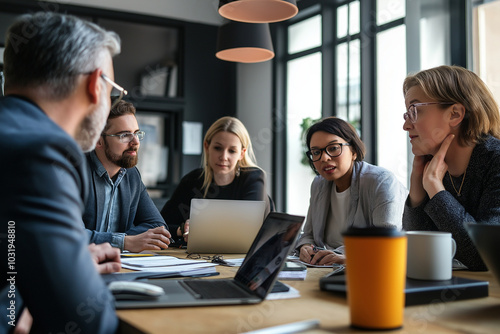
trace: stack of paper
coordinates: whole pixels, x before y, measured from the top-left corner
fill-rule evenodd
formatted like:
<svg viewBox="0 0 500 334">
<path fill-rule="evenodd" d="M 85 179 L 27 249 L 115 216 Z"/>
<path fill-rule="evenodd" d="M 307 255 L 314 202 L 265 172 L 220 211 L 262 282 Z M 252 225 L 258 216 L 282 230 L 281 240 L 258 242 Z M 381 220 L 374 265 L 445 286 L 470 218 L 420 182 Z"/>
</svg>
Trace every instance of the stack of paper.
<svg viewBox="0 0 500 334">
<path fill-rule="evenodd" d="M 272 291 L 267 295 L 266 300 L 288 299 L 295 298 L 299 298 L 300 296 L 300 292 L 296 289 L 288 285 L 286 285 L 289 289 L 288 291 L 282 292 L 274 292 Z"/>
<path fill-rule="evenodd" d="M 215 273 L 215 269 L 216 263 L 207 262 L 203 260 L 180 259 L 170 256 L 147 256 L 143 257 L 122 258 L 122 268 L 140 271 L 160 273 L 184 276 L 194 276 Z"/>
</svg>

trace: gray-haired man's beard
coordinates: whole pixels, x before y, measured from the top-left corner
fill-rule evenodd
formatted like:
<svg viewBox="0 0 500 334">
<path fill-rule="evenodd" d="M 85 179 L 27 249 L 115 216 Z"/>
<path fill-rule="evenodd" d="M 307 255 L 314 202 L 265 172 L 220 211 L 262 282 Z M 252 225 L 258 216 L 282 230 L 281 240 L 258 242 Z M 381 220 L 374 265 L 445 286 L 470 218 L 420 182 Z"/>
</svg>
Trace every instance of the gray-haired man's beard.
<svg viewBox="0 0 500 334">
<path fill-rule="evenodd" d="M 104 90 L 101 98 L 102 104 L 96 108 L 96 110 L 91 114 L 85 117 L 80 126 L 80 130 L 76 133 L 75 139 L 81 148 L 84 152 L 88 152 L 94 149 L 97 142 L 102 132 L 106 123 L 109 112 L 109 105 L 106 101 L 106 93 Z"/>
</svg>

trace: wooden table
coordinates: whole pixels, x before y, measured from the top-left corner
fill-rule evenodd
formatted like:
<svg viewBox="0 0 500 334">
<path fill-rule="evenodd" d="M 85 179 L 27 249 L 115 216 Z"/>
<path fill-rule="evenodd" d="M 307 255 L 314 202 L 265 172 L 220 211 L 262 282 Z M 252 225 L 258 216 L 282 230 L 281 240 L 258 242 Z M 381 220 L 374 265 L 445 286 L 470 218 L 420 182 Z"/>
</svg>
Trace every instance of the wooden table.
<svg viewBox="0 0 500 334">
<path fill-rule="evenodd" d="M 322 329 L 309 331 L 306 333 L 346 333 L 361 332 L 350 328 L 349 309 L 345 298 L 319 289 L 319 279 L 331 269 L 309 268 L 306 281 L 283 281 L 301 292 L 301 298 L 265 301 L 256 305 L 148 309 L 126 310 L 118 310 L 117 314 L 122 321 L 122 333 L 215 333 L 219 334 L 244 332 L 303 320 L 318 319 Z M 406 307 L 404 325 L 401 330 L 391 331 L 387 333 L 500 333 L 500 288 L 498 283 L 490 272 L 478 272 L 454 271 L 455 276 L 490 281 L 489 297 L 462 301 L 444 302 L 438 301 L 425 305 Z M 217 266 L 220 275 L 213 278 L 234 277 L 238 267 Z M 169 255 L 185 258 L 187 254 L 182 250 L 161 251 L 161 255 Z M 453 290 L 443 297 L 453 300 Z"/>
</svg>

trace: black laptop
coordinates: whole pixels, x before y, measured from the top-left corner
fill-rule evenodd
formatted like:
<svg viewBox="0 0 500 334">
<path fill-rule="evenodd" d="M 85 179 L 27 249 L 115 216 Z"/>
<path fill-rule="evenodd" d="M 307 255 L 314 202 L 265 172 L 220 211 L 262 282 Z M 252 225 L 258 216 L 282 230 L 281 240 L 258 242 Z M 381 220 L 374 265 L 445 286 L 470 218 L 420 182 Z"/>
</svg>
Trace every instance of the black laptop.
<svg viewBox="0 0 500 334">
<path fill-rule="evenodd" d="M 437 281 L 419 280 L 407 278 L 405 290 L 405 306 L 419 305 L 424 304 L 455 301 L 467 299 L 479 298 L 488 296 L 488 292 L 489 282 L 458 277 L 453 277 L 449 280 Z M 321 290 L 334 292 L 346 295 L 346 275 L 338 275 L 334 276 L 324 277 L 320 279 L 320 286 Z"/>
<path fill-rule="evenodd" d="M 262 302 L 271 290 L 286 260 L 287 256 L 293 249 L 303 223 L 304 217 L 275 212 L 270 212 L 259 231 L 235 277 L 231 279 L 186 279 L 164 280 L 150 280 L 146 282 L 162 287 L 166 293 L 155 300 L 117 300 L 115 304 L 116 309 L 193 306 L 230 305 L 241 304 L 253 304 Z"/>
</svg>

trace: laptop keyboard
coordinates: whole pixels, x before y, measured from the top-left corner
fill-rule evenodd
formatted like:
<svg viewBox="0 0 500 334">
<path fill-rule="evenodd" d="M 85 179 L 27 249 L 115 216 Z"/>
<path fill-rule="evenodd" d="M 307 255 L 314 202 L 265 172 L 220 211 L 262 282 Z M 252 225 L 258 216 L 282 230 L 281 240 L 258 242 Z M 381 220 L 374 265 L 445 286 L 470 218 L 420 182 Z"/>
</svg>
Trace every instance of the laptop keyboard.
<svg viewBox="0 0 500 334">
<path fill-rule="evenodd" d="M 194 280 L 192 281 L 183 281 L 191 290 L 197 294 L 196 298 L 201 299 L 217 299 L 228 298 L 233 299 L 244 298 L 250 295 L 244 291 L 236 285 L 233 281 L 223 280 Z"/>
</svg>

